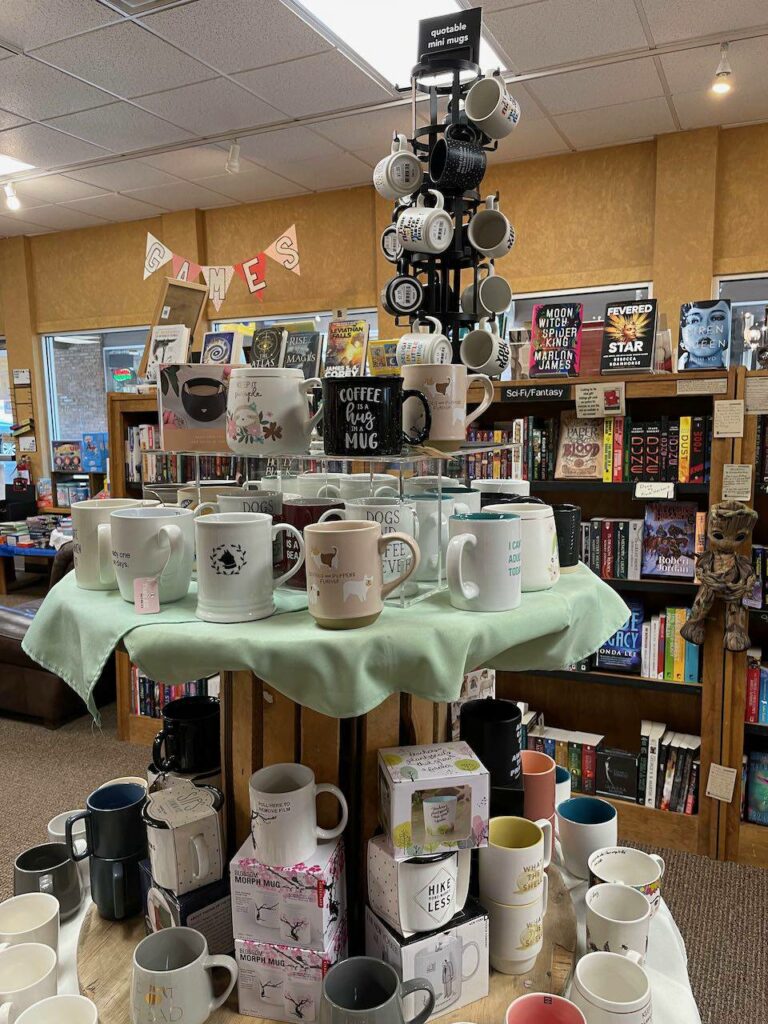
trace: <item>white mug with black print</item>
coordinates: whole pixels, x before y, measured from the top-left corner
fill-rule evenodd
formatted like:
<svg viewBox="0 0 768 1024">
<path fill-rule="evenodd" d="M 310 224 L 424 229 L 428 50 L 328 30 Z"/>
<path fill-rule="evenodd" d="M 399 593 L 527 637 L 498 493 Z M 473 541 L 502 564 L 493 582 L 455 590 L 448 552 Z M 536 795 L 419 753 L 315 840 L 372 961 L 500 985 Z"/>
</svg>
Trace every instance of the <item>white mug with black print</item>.
<svg viewBox="0 0 768 1024">
<path fill-rule="evenodd" d="M 203 620 L 217 622 L 236 622 L 256 620 L 272 615 L 275 610 L 273 591 L 298 571 L 304 563 L 304 545 L 300 532 L 285 522 L 273 526 L 272 516 L 266 513 L 228 512 L 201 516 L 195 520 L 198 581 L 198 597 L 196 615 Z M 280 532 L 293 533 L 300 556 L 285 574 L 273 580 L 273 541 Z"/>
</svg>

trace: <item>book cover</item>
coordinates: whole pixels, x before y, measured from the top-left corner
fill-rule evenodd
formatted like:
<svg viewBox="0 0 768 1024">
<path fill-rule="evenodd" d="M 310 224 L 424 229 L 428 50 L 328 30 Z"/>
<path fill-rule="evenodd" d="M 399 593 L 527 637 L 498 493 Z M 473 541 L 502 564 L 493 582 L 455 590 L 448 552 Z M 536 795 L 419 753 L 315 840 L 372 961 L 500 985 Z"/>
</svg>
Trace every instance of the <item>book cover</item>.
<svg viewBox="0 0 768 1024">
<path fill-rule="evenodd" d="M 285 333 L 285 329 L 282 325 L 257 329 L 254 333 L 251 346 L 250 359 L 251 365 L 258 367 L 268 368 L 280 366 Z"/>
<path fill-rule="evenodd" d="M 657 650 L 657 679 L 664 679 L 665 665 L 664 659 L 667 627 L 667 617 L 666 612 L 662 612 L 659 616 L 659 630 Z"/>
<path fill-rule="evenodd" d="M 596 794 L 629 801 L 634 803 L 638 802 L 638 784 L 639 780 L 638 755 L 623 750 L 611 748 L 597 750 L 596 760 Z"/>
<path fill-rule="evenodd" d="M 630 525 L 629 520 L 622 519 L 615 522 L 613 577 L 617 579 L 628 579 L 629 557 L 629 529 Z"/>
<path fill-rule="evenodd" d="M 606 417 L 603 422 L 603 447 L 602 478 L 603 482 L 612 482 L 613 477 L 614 423 L 614 417 Z"/>
<path fill-rule="evenodd" d="M 680 424 L 680 420 L 672 420 L 668 423 L 667 432 L 667 480 L 673 482 L 678 480 L 679 470 L 679 446 Z"/>
<path fill-rule="evenodd" d="M 602 479 L 603 423 L 602 419 L 578 419 L 574 411 L 566 410 L 561 415 L 555 474 L 555 479 Z"/>
<path fill-rule="evenodd" d="M 641 732 L 640 749 L 638 763 L 637 803 L 644 804 L 647 779 L 649 742 L 652 724 L 650 720 L 642 720 L 641 725 Z"/>
<path fill-rule="evenodd" d="M 681 633 L 681 629 L 685 622 L 689 616 L 689 609 L 679 607 L 675 609 L 675 615 L 673 645 L 673 682 L 684 682 L 685 664 L 685 650 L 686 642 Z"/>
<path fill-rule="evenodd" d="M 693 419 L 689 416 L 681 416 L 679 422 L 679 450 L 678 471 L 677 480 L 681 483 L 688 483 L 690 478 L 691 427 Z"/>
<path fill-rule="evenodd" d="M 697 505 L 690 502 L 654 502 L 646 505 L 644 522 L 643 543 L 642 576 L 693 579 Z"/>
<path fill-rule="evenodd" d="M 365 366 L 369 331 L 369 324 L 365 319 L 355 320 L 333 320 L 329 325 L 325 351 L 325 365 L 324 372 L 326 376 L 358 376 L 362 374 Z"/>
<path fill-rule="evenodd" d="M 583 315 L 583 305 L 579 303 L 548 303 L 535 305 L 533 309 L 529 372 L 531 378 L 550 376 L 578 376 L 580 369 L 581 336 Z"/>
<path fill-rule="evenodd" d="M 641 422 L 633 422 L 630 426 L 628 437 L 628 481 L 633 482 L 645 480 L 645 424 Z"/>
<path fill-rule="evenodd" d="M 578 742 L 569 741 L 568 745 L 569 757 L 569 762 L 568 766 L 571 777 L 572 792 L 582 792 L 582 759 L 581 746 Z"/>
<path fill-rule="evenodd" d="M 692 418 L 691 437 L 691 446 L 689 479 L 690 483 L 703 483 L 705 479 L 705 461 L 706 427 L 704 416 L 696 416 Z"/>
<path fill-rule="evenodd" d="M 696 370 L 707 370 L 727 368 L 729 364 L 731 333 L 731 301 L 726 299 L 717 300 L 699 300 L 682 304 L 680 312 L 680 326 L 677 359 L 677 371 Z"/>
<path fill-rule="evenodd" d="M 629 523 L 628 558 L 628 567 L 627 578 L 630 580 L 640 580 L 641 576 L 642 558 L 642 546 L 644 522 L 640 519 L 631 519 Z"/>
<path fill-rule="evenodd" d="M 156 380 L 158 366 L 163 363 L 187 363 L 191 338 L 190 329 L 181 323 L 175 325 L 159 325 L 152 327 L 150 334 L 149 347 L 146 375 L 150 380 Z"/>
<path fill-rule="evenodd" d="M 253 333 L 247 334 L 241 328 L 216 332 L 208 332 L 204 334 L 203 339 L 200 362 L 204 364 L 212 363 L 223 364 L 238 364 L 242 362 L 244 346 L 246 341 L 252 343 Z"/>
<path fill-rule="evenodd" d="M 744 597 L 742 603 L 746 607 L 760 610 L 763 606 L 763 568 L 764 548 L 759 545 L 753 545 L 751 553 L 752 566 L 756 579 L 754 586 L 752 591 Z"/>
<path fill-rule="evenodd" d="M 105 472 L 107 467 L 108 445 L 108 435 L 105 431 L 82 434 L 81 451 L 81 467 L 83 472 Z"/>
<path fill-rule="evenodd" d="M 630 612 L 629 618 L 596 652 L 597 668 L 639 674 L 640 670 L 642 639 L 642 628 L 644 613 L 643 605 L 636 601 L 627 601 Z"/>
<path fill-rule="evenodd" d="M 385 339 L 369 340 L 368 347 L 368 372 L 372 375 L 398 375 L 400 370 L 396 355 L 398 342 L 398 338 L 393 339 Z"/>
<path fill-rule="evenodd" d="M 665 479 L 664 473 L 665 469 L 663 454 L 663 450 L 665 443 L 665 435 L 661 421 L 652 421 L 645 424 L 645 438 L 644 465 L 642 479 L 648 481 L 660 481 Z"/>
<path fill-rule="evenodd" d="M 288 324 L 285 337 L 282 361 L 282 367 L 301 370 L 305 379 L 316 377 L 319 369 L 321 342 L 321 334 L 316 331 L 307 331 L 294 329 L 294 325 Z"/>
<path fill-rule="evenodd" d="M 655 807 L 655 797 L 662 740 L 667 726 L 663 723 L 651 722 L 648 740 L 648 760 L 645 795 L 645 805 L 649 807 Z"/>
<path fill-rule="evenodd" d="M 82 440 L 54 440 L 51 442 L 53 470 L 59 472 L 82 472 Z"/>
<path fill-rule="evenodd" d="M 746 809 L 747 821 L 754 823 L 764 825 L 768 824 L 768 752 L 754 750 L 749 752 Z"/>
<path fill-rule="evenodd" d="M 698 645 L 685 641 L 684 670 L 684 683 L 696 683 L 700 681 L 700 653 L 701 649 Z M 686 609 L 686 619 L 690 618 L 691 609 Z"/>
<path fill-rule="evenodd" d="M 695 759 L 692 765 L 689 785 L 685 803 L 684 814 L 691 815 L 697 813 L 698 809 L 698 783 L 700 772 L 700 761 Z"/>
<path fill-rule="evenodd" d="M 601 374 L 615 373 L 651 372 L 653 368 L 656 328 L 657 299 L 647 299 L 640 302 L 624 304 L 608 304 L 606 308 L 601 357 Z"/>
<path fill-rule="evenodd" d="M 623 468 L 624 464 L 624 447 L 625 417 L 622 416 L 618 417 L 611 417 L 614 423 L 613 432 L 612 475 L 612 483 L 623 482 L 624 476 Z"/>
<path fill-rule="evenodd" d="M 676 629 L 676 615 L 677 609 L 669 607 L 666 610 L 666 624 L 664 654 L 664 665 L 663 678 L 667 681 L 673 681 L 674 677 L 674 640 Z"/>
</svg>

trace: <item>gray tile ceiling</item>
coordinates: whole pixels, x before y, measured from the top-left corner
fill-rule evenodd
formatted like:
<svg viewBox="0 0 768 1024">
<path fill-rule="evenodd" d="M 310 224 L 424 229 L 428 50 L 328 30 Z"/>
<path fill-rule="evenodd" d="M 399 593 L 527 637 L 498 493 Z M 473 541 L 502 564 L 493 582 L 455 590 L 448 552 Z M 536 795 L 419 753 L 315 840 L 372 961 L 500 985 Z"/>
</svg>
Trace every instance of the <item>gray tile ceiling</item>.
<svg viewBox="0 0 768 1024">
<path fill-rule="evenodd" d="M 124 14 L 111 0 L 0 0 L 0 152 L 52 172 L 46 178 L 16 179 L 22 207 L 17 216 L 0 209 L 0 236 L 57 230 L 143 217 L 192 206 L 207 208 L 367 183 L 376 160 L 387 151 L 393 131 L 411 132 L 410 105 L 356 113 L 355 109 L 392 101 L 398 97 L 280 0 L 194 0 L 144 16 Z M 466 0 L 465 6 L 481 3 L 486 26 L 509 72 L 533 76 L 512 88 L 523 108 L 521 124 L 489 159 L 493 163 L 645 139 L 667 131 L 768 120 L 768 4 L 761 0 Z M 719 101 L 708 92 L 722 39 L 729 39 L 735 90 Z M 241 135 L 241 174 L 224 173 L 230 137 Z"/>
</svg>

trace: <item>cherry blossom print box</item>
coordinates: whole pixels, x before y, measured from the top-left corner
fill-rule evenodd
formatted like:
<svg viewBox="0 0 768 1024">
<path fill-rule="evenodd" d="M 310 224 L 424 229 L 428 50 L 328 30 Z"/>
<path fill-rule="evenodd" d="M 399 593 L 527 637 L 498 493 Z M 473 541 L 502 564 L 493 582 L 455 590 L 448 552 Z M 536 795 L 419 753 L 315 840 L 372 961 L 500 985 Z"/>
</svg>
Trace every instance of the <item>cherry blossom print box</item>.
<svg viewBox="0 0 768 1024">
<path fill-rule="evenodd" d="M 342 837 L 319 842 L 310 864 L 297 864 L 292 867 L 268 866 L 255 860 L 252 840 L 250 836 L 230 863 L 233 930 L 235 939 L 248 940 L 260 943 L 295 945 L 305 949 L 322 951 L 332 949 L 336 933 L 346 917 L 345 851 Z"/>
</svg>

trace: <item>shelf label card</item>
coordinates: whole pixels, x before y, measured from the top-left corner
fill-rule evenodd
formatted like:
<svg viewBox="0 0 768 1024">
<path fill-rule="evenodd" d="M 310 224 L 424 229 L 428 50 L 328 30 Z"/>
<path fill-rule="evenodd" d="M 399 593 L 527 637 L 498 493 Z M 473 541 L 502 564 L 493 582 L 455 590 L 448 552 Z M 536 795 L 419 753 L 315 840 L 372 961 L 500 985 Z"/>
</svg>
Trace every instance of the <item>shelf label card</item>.
<svg viewBox="0 0 768 1024">
<path fill-rule="evenodd" d="M 31 385 L 31 372 L 29 368 L 14 368 L 12 373 L 14 385 L 27 386 Z"/>
<path fill-rule="evenodd" d="M 37 450 L 35 435 L 30 436 L 23 436 L 19 437 L 19 451 L 26 453 L 35 453 Z"/>
<path fill-rule="evenodd" d="M 714 403 L 713 438 L 736 438 L 743 437 L 744 431 L 744 421 L 745 405 L 744 400 L 722 400 Z"/>
<path fill-rule="evenodd" d="M 750 502 L 752 495 L 752 479 L 753 465 L 725 464 L 723 470 L 721 501 L 732 500 Z"/>
<path fill-rule="evenodd" d="M 675 483 L 662 481 L 639 481 L 635 483 L 633 496 L 635 500 L 648 499 L 674 500 L 675 496 Z"/>
<path fill-rule="evenodd" d="M 706 790 L 706 796 L 729 804 L 733 798 L 738 769 L 724 766 L 713 762 L 710 767 Z"/>
<path fill-rule="evenodd" d="M 502 386 L 500 395 L 501 401 L 507 402 L 516 401 L 568 401 L 570 385 L 559 385 L 521 384 L 510 386 Z"/>
<path fill-rule="evenodd" d="M 584 418 L 589 419 L 621 416 L 625 416 L 626 390 L 624 382 L 616 382 L 601 384 L 578 384 L 574 386 L 577 418 Z"/>
<path fill-rule="evenodd" d="M 727 379 L 724 377 L 712 377 L 714 378 L 688 379 L 682 379 L 677 381 L 676 390 L 676 395 L 694 395 L 721 394 L 727 392 Z"/>
<path fill-rule="evenodd" d="M 768 414 L 768 377 L 748 377 L 746 380 L 745 393 L 745 406 L 747 414 Z"/>
<path fill-rule="evenodd" d="M 160 609 L 159 596 L 159 577 L 150 577 L 148 578 L 138 578 L 134 580 L 134 601 L 135 609 L 138 614 L 146 614 L 159 613 Z"/>
</svg>

